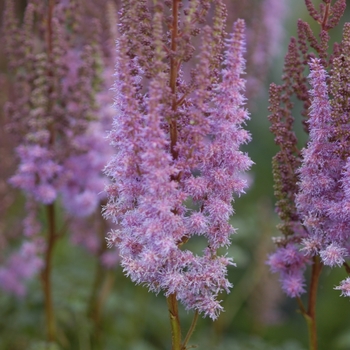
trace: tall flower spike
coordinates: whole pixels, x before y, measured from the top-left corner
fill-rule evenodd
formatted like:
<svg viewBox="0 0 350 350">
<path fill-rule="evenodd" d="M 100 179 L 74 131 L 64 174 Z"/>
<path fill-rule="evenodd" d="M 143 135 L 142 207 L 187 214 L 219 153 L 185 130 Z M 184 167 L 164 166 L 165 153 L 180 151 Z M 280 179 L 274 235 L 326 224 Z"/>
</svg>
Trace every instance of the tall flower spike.
<svg viewBox="0 0 350 350">
<path fill-rule="evenodd" d="M 334 141 L 338 138 L 332 108 L 328 97 L 327 76 L 325 70 L 317 58 L 310 61 L 310 80 L 313 87 L 310 93 L 312 97 L 309 122 L 310 128 L 310 139 L 307 148 L 303 150 L 303 163 L 300 170 L 300 191 L 296 198 L 297 208 L 309 233 L 304 242 L 306 247 L 310 246 L 311 242 L 316 245 L 323 263 L 330 266 L 342 265 L 344 259 L 348 254 L 347 250 L 343 247 L 348 237 L 344 230 L 349 225 L 348 220 L 344 219 L 342 207 L 347 207 L 345 202 L 342 188 L 340 184 L 345 164 L 343 157 L 339 153 L 339 143 Z"/>
<path fill-rule="evenodd" d="M 308 287 L 308 304 L 305 308 L 302 299 L 298 299 L 299 307 L 308 324 L 310 348 L 317 349 L 316 314 L 316 300 L 318 284 L 323 265 L 336 266 L 345 265 L 347 271 L 350 271 L 344 260 L 349 254 L 349 227 L 348 203 L 346 196 L 346 178 L 347 174 L 346 163 L 349 156 L 348 113 L 349 89 L 349 52 L 343 53 L 347 46 L 348 25 L 344 25 L 344 37 L 342 43 L 335 46 L 333 54 L 329 54 L 328 45 L 330 37 L 328 31 L 337 24 L 345 9 L 345 0 L 338 0 L 333 5 L 331 0 L 322 0 L 319 12 L 314 7 L 311 0 L 304 0 L 310 15 L 320 26 L 319 40 L 314 34 L 309 23 L 298 20 L 298 41 L 292 37 L 285 62 L 284 84 L 279 87 L 272 86 L 271 114 L 272 130 L 276 136 L 276 143 L 282 148 L 275 158 L 274 169 L 275 187 L 280 200 L 277 205 L 281 217 L 284 237 L 276 239 L 277 251 L 269 257 L 268 263 L 273 271 L 280 272 L 282 287 L 290 297 L 299 297 L 304 291 L 304 273 L 307 263 L 311 265 L 310 283 Z M 303 150 L 299 152 L 295 136 L 293 148 L 289 138 L 283 136 L 285 129 L 291 135 L 293 122 L 291 111 L 293 106 L 291 97 L 295 95 L 303 104 L 302 115 L 307 119 L 303 122 L 305 132 L 309 134 L 309 142 Z M 343 295 L 347 295 L 348 280 L 344 280 L 337 289 L 342 290 Z M 284 250 L 295 251 L 296 260 L 288 261 Z M 311 89 L 308 88 L 305 72 L 308 63 L 311 71 L 309 78 Z M 286 129 L 279 128 L 282 117 L 288 114 Z"/>
<path fill-rule="evenodd" d="M 8 121 L 7 127 L 17 142 L 17 154 L 20 162 L 16 172 L 9 182 L 24 192 L 27 200 L 26 217 L 23 221 L 23 233 L 27 240 L 21 247 L 35 246 L 37 249 L 8 253 L 8 260 L 1 259 L 0 277 L 2 288 L 20 295 L 24 293 L 26 281 L 40 270 L 43 281 L 47 331 L 49 340 L 55 340 L 55 324 L 52 305 L 50 276 L 51 272 L 51 260 L 54 244 L 67 228 L 72 234 L 72 240 L 97 254 L 105 266 L 112 267 L 118 261 L 118 254 L 114 252 L 105 253 L 104 234 L 107 225 L 101 218 L 99 208 L 104 197 L 99 195 L 103 190 L 106 179 L 101 170 L 110 154 L 110 147 L 104 137 L 106 127 L 111 121 L 109 90 L 114 63 L 110 51 L 103 50 L 104 41 L 112 41 L 112 31 L 107 31 L 105 22 L 101 27 L 107 34 L 102 37 L 98 18 L 104 18 L 108 0 L 101 0 L 97 8 L 92 0 L 78 1 L 45 2 L 38 0 L 29 0 L 25 12 L 23 24 L 19 25 L 15 19 L 12 1 L 6 1 L 6 13 L 3 39 L 11 73 L 11 92 L 5 110 Z M 70 216 L 65 225 L 55 220 L 57 209 L 63 209 L 64 216 Z M 47 216 L 46 225 L 40 225 L 39 211 L 42 206 L 46 209 Z M 37 244 L 41 236 L 46 237 L 39 248 Z M 94 11 L 89 12 L 91 5 L 95 6 Z M 105 67 L 104 75 L 100 74 Z"/>
<path fill-rule="evenodd" d="M 205 19 L 201 17 L 208 9 L 206 2 L 197 2 L 198 8 L 191 3 L 185 11 L 184 37 L 176 38 L 177 32 L 162 33 L 167 18 L 160 2 L 156 2 L 153 10 L 153 19 L 145 33 L 152 38 L 153 51 L 151 55 L 140 50 L 139 28 L 135 24 L 130 33 L 124 25 L 118 44 L 115 89 L 116 94 L 114 123 L 109 138 L 117 152 L 106 168 L 106 172 L 112 179 L 112 183 L 107 189 L 109 200 L 104 210 L 105 215 L 120 224 L 120 229 L 109 234 L 108 243 L 119 247 L 124 271 L 134 282 L 147 285 L 149 289 L 157 293 L 161 291 L 169 298 L 175 298 L 181 301 L 187 309 L 193 309 L 215 320 L 222 308 L 216 297 L 224 290 L 228 291 L 231 286 L 226 277 L 227 266 L 233 264 L 231 259 L 225 256 L 217 256 L 217 248 L 229 245 L 229 237 L 235 230 L 227 223 L 232 210 L 231 204 L 232 194 L 242 194 L 246 185 L 241 175 L 252 163 L 248 156 L 239 151 L 239 146 L 251 138 L 241 126 L 249 116 L 243 105 L 245 100 L 242 94 L 244 83 L 240 76 L 244 69 L 244 23 L 241 19 L 235 24 L 232 36 L 225 44 L 226 51 L 221 80 L 216 73 L 219 67 L 218 54 L 223 34 L 213 30 L 208 25 L 201 28 L 203 34 L 202 49 L 198 57 L 197 73 L 189 83 L 183 79 L 182 64 L 192 57 L 189 39 L 196 26 Z M 186 248 L 186 242 L 196 235 L 206 236 L 209 246 L 198 256 Z M 130 22 L 130 17 L 138 15 L 123 9 L 123 20 Z M 173 52 L 165 52 L 163 48 L 170 44 L 167 38 L 171 38 Z M 220 1 L 216 16 L 225 14 Z M 149 62 L 145 66 L 144 55 L 148 55 Z M 143 7 L 143 13 L 152 14 Z M 176 25 L 182 28 L 180 20 Z M 141 23 L 134 18 L 133 23 Z M 185 16 L 194 17 L 191 21 Z"/>
<path fill-rule="evenodd" d="M 340 157 L 335 155 L 336 144 L 331 142 L 325 142 L 321 145 L 321 139 L 328 136 L 328 132 L 334 133 L 330 124 L 335 112 L 334 104 L 341 94 L 336 91 L 332 91 L 333 96 L 339 96 L 332 101 L 328 101 L 327 84 L 325 74 L 328 67 L 339 63 L 340 47 L 330 61 L 328 50 L 329 30 L 339 19 L 344 8 L 344 1 L 340 0 L 332 6 L 330 1 L 324 1 L 318 12 L 310 1 L 306 0 L 306 5 L 310 15 L 319 23 L 321 28 L 320 39 L 316 38 L 309 24 L 301 20 L 298 21 L 298 40 L 291 38 L 285 61 L 283 84 L 279 86 L 272 84 L 270 88 L 270 120 L 272 125 L 270 130 L 275 134 L 275 142 L 281 148 L 273 159 L 273 170 L 277 211 L 282 221 L 279 227 L 283 235 L 275 240 L 278 247 L 277 253 L 271 255 L 268 262 L 274 271 L 279 271 L 283 282 L 288 266 L 279 263 L 279 251 L 291 245 L 298 248 L 303 243 L 301 254 L 307 254 L 309 261 L 319 253 L 322 243 L 318 234 L 311 237 L 310 232 L 311 226 L 317 224 L 320 209 L 326 215 L 330 197 L 325 201 L 319 199 L 317 191 L 328 191 L 329 187 L 336 186 L 336 176 L 324 173 L 323 176 L 319 176 L 316 158 L 322 163 L 320 153 L 329 151 L 328 160 L 334 171 L 339 173 L 342 167 L 339 163 Z M 301 113 L 306 119 L 303 123 L 305 132 L 310 133 L 310 138 L 309 149 L 300 152 L 293 129 L 294 119 L 292 115 L 293 104 L 292 99 L 293 94 L 303 103 L 303 109 Z M 315 70 L 310 74 L 310 80 L 313 90 L 310 91 L 305 73 L 308 61 Z M 311 60 L 316 55 L 320 56 L 318 60 Z M 341 98 L 337 106 L 342 106 Z M 314 144 L 319 141 L 318 149 Z M 335 83 L 337 91 L 339 85 Z M 324 144 L 327 149 L 322 150 Z M 341 261 L 328 259 L 327 261 Z"/>
</svg>

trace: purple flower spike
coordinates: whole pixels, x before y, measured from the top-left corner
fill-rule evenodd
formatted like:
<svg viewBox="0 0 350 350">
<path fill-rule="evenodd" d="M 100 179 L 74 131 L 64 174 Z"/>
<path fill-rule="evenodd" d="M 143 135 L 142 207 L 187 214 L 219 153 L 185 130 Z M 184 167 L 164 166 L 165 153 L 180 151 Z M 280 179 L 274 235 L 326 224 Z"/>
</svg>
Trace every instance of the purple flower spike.
<svg viewBox="0 0 350 350">
<path fill-rule="evenodd" d="M 348 213 L 349 203 L 346 195 L 348 187 L 348 163 L 341 153 L 342 146 L 337 129 L 337 123 L 334 118 L 337 112 L 333 111 L 334 101 L 330 101 L 328 96 L 327 75 L 319 59 L 313 59 L 310 63 L 311 70 L 310 77 L 311 84 L 313 88 L 310 92 L 311 98 L 310 118 L 308 122 L 310 129 L 310 139 L 307 148 L 303 150 L 304 161 L 300 171 L 300 192 L 296 198 L 297 208 L 309 233 L 308 237 L 303 241 L 305 251 L 319 254 L 323 263 L 329 266 L 341 266 L 349 254 L 348 250 L 345 246 L 349 236 L 350 221 Z"/>
<path fill-rule="evenodd" d="M 119 229 L 108 234 L 108 246 L 118 246 L 125 274 L 138 284 L 143 284 L 156 293 L 162 291 L 166 296 L 173 295 L 185 305 L 186 309 L 194 309 L 213 319 L 217 318 L 222 308 L 217 298 L 222 291 L 229 292 L 231 285 L 227 279 L 227 265 L 234 265 L 231 258 L 217 255 L 216 249 L 230 245 L 230 236 L 234 231 L 227 221 L 233 212 L 231 205 L 232 194 L 242 195 L 247 185 L 242 173 L 248 170 L 252 163 L 248 156 L 239 150 L 240 145 L 249 141 L 251 137 L 241 126 L 249 117 L 243 106 L 245 99 L 242 94 L 245 82 L 240 76 L 244 69 L 244 23 L 241 19 L 235 23 L 233 34 L 225 43 L 226 53 L 222 62 L 218 62 L 218 49 L 223 41 L 220 33 L 214 33 L 208 25 L 203 28 L 203 41 L 196 72 L 190 84 L 183 80 L 183 64 L 178 64 L 178 77 L 175 85 L 171 81 L 176 66 L 168 59 L 164 49 L 169 43 L 162 31 L 163 11 L 159 2 L 154 10 L 153 29 L 147 34 L 153 38 L 154 52 L 140 50 L 137 36 L 131 36 L 125 27 L 118 41 L 115 90 L 115 104 L 116 112 L 109 140 L 117 151 L 104 172 L 112 179 L 112 184 L 107 187 L 108 202 L 103 213 L 119 225 Z M 187 249 L 186 242 L 201 235 L 207 238 L 208 246 L 200 257 Z M 186 61 L 189 57 L 191 47 L 179 39 L 176 59 Z M 193 25 L 189 17 L 182 30 L 191 32 L 187 26 Z M 124 21 L 130 20 L 131 12 L 122 12 Z M 221 79 L 217 72 L 219 63 L 223 65 Z M 145 35 L 145 31 L 140 29 L 140 35 Z M 134 23 L 134 31 L 139 30 Z"/>
</svg>

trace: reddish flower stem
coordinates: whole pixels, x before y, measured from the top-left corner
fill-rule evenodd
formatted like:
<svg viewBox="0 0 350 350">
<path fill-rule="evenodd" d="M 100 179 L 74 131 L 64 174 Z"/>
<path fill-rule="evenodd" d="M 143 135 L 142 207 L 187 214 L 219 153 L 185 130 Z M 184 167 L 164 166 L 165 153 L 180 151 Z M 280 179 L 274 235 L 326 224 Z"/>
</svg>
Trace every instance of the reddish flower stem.
<svg viewBox="0 0 350 350">
<path fill-rule="evenodd" d="M 55 227 L 56 227 L 55 219 L 55 215 L 54 204 L 49 204 L 51 205 L 47 205 L 48 229 L 48 233 L 46 250 L 45 254 L 44 267 L 41 275 L 43 287 L 45 309 L 46 323 L 47 340 L 54 342 L 56 339 L 56 326 L 52 294 L 51 276 L 53 251 L 56 239 Z"/>
<path fill-rule="evenodd" d="M 176 41 L 178 36 L 178 20 L 179 2 L 182 0 L 173 0 L 172 9 L 173 18 L 171 32 L 171 46 L 170 69 L 170 86 L 172 94 L 172 110 L 175 114 L 177 108 L 176 93 L 176 84 L 178 73 L 178 67 L 179 69 L 178 60 L 174 57 L 177 47 Z M 173 116 L 170 122 L 170 126 L 171 152 L 175 160 L 178 156 L 178 152 L 174 149 L 178 138 L 177 131 L 177 122 L 175 116 Z"/>
<path fill-rule="evenodd" d="M 309 340 L 309 350 L 317 350 L 317 338 L 316 315 L 316 307 L 317 291 L 319 279 L 320 274 L 323 266 L 318 256 L 313 257 L 313 264 L 312 269 L 310 286 L 308 302 L 308 307 L 307 312 L 303 305 L 300 298 L 297 299 L 301 313 L 302 313 L 307 323 L 308 328 Z"/>
<path fill-rule="evenodd" d="M 100 228 L 99 232 L 100 240 L 100 246 L 99 251 L 97 257 L 97 264 L 95 272 L 95 276 L 94 281 L 92 287 L 92 291 L 88 308 L 87 314 L 92 320 L 94 325 L 93 338 L 93 343 L 98 344 L 100 340 L 101 336 L 101 320 L 102 316 L 103 308 L 108 297 L 113 287 L 114 279 L 114 271 L 106 268 L 102 265 L 101 261 L 101 257 L 107 249 L 104 234 L 106 232 L 107 228 L 106 222 L 102 216 L 99 216 L 100 222 Z M 101 205 L 105 205 L 105 203 L 101 203 Z"/>
<path fill-rule="evenodd" d="M 52 293 L 51 275 L 52 267 L 52 259 L 55 242 L 57 237 L 56 230 L 56 223 L 54 203 L 53 203 L 46 206 L 47 210 L 47 216 L 48 222 L 47 226 L 48 234 L 46 242 L 46 250 L 45 254 L 44 267 L 41 275 L 42 279 L 44 299 L 47 333 L 47 340 L 50 342 L 56 342 L 56 325 Z M 54 0 L 49 0 L 47 19 L 47 45 L 48 57 L 50 58 L 52 51 L 52 22 L 54 6 Z M 55 139 L 55 135 L 52 124 L 50 130 L 50 144 L 52 145 Z M 52 72 L 49 70 L 47 75 L 51 76 Z M 49 104 L 49 111 L 51 108 L 51 104 Z"/>
<path fill-rule="evenodd" d="M 173 17 L 171 29 L 171 44 L 170 67 L 170 87 L 172 94 L 172 107 L 173 115 L 170 121 L 170 141 L 171 153 L 174 160 L 178 157 L 178 152 L 174 149 L 178 139 L 177 131 L 177 123 L 175 115 L 177 107 L 176 88 L 176 84 L 178 73 L 178 60 L 174 57 L 177 47 L 176 41 L 178 36 L 178 20 L 179 2 L 182 0 L 173 0 L 172 5 L 172 15 Z M 182 341 L 180 321 L 178 311 L 178 304 L 175 293 L 167 296 L 167 301 L 170 319 L 172 334 L 172 350 L 181 350 L 182 348 L 181 343 Z"/>
<path fill-rule="evenodd" d="M 308 315 L 310 318 L 309 322 L 307 319 L 309 330 L 309 334 L 310 350 L 317 350 L 317 340 L 316 317 L 316 307 L 317 291 L 320 273 L 322 268 L 322 264 L 320 261 L 319 257 L 315 256 L 313 259 L 312 274 L 310 287 L 308 309 Z"/>
</svg>

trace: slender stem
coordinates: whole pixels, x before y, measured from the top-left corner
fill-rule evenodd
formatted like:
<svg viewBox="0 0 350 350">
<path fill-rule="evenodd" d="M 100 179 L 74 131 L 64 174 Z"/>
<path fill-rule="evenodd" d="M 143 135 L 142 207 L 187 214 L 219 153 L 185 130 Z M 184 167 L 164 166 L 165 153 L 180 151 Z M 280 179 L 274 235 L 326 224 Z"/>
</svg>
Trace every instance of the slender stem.
<svg viewBox="0 0 350 350">
<path fill-rule="evenodd" d="M 54 0 L 49 0 L 48 12 L 47 25 L 47 39 L 46 37 L 47 43 L 47 47 L 49 55 L 52 53 L 52 38 L 53 34 L 52 23 L 53 14 L 54 6 Z"/>
<path fill-rule="evenodd" d="M 97 303 L 99 291 L 99 288 L 103 282 L 102 282 L 106 275 L 104 274 L 105 270 L 101 263 L 101 257 L 107 248 L 104 235 L 107 229 L 106 221 L 104 220 L 102 216 L 98 214 L 99 225 L 99 229 L 98 231 L 100 240 L 100 244 L 97 256 L 95 274 L 90 300 L 88 307 L 88 313 L 87 311 L 88 316 L 95 320 L 95 328 L 98 322 L 95 316 L 99 313 L 96 308 L 97 308 Z M 97 215 L 93 218 L 97 220 Z M 101 203 L 99 204 L 103 205 L 106 203 Z"/>
<path fill-rule="evenodd" d="M 52 68 L 52 62 L 53 40 L 53 29 L 52 22 L 55 3 L 55 0 L 49 0 L 47 16 L 47 27 L 46 34 L 47 48 L 48 64 L 49 62 L 47 75 L 51 81 L 54 74 Z M 49 142 L 50 146 L 54 146 L 56 137 L 55 127 L 55 123 L 51 122 L 48 126 L 48 129 L 50 133 L 50 137 Z M 48 102 L 47 111 L 48 115 L 50 115 L 54 104 L 54 101 L 50 98 Z M 53 92 L 53 87 L 52 82 L 50 82 L 48 92 L 49 97 Z"/>
<path fill-rule="evenodd" d="M 308 309 L 307 312 L 300 298 L 297 298 L 297 300 L 300 310 L 304 317 L 307 323 L 308 328 L 309 340 L 309 350 L 317 350 L 317 339 L 316 316 L 316 307 L 317 291 L 320 273 L 323 266 L 318 256 L 313 257 L 313 264 L 312 268 L 310 288 L 309 292 L 308 305 Z"/>
<path fill-rule="evenodd" d="M 327 24 L 328 16 L 329 18 L 330 7 L 330 3 L 327 3 L 325 9 L 324 15 L 321 25 L 322 29 L 324 30 Z"/>
<path fill-rule="evenodd" d="M 348 274 L 350 275 L 350 266 L 345 262 L 344 261 L 343 266 L 344 266 L 347 273 Z"/>
<path fill-rule="evenodd" d="M 110 293 L 114 283 L 114 274 L 112 270 L 109 270 L 105 272 L 104 280 L 100 290 L 97 302 L 96 313 L 96 322 L 99 324 L 103 307 Z"/>
<path fill-rule="evenodd" d="M 103 278 L 103 269 L 99 261 L 97 260 L 95 271 L 94 281 L 93 281 L 91 294 L 90 299 L 88 306 L 87 313 L 88 317 L 90 317 L 95 320 L 96 308 L 96 301 L 98 296 L 99 286 L 101 285 Z"/>
<path fill-rule="evenodd" d="M 47 205 L 48 227 L 48 232 L 47 245 L 45 255 L 44 268 L 41 275 L 42 279 L 44 296 L 45 310 L 47 333 L 47 337 L 48 341 L 56 341 L 56 324 L 55 319 L 53 302 L 52 295 L 51 277 L 52 263 L 52 256 L 56 238 L 55 229 L 56 226 L 55 221 L 55 215 L 54 204 L 49 204 L 51 205 Z"/>
<path fill-rule="evenodd" d="M 45 255 L 44 267 L 41 275 L 42 279 L 44 298 L 47 333 L 47 337 L 48 341 L 56 341 L 56 326 L 52 294 L 51 275 L 53 250 L 57 236 L 56 231 L 56 223 L 54 203 L 53 203 L 46 206 L 47 210 L 48 226 L 48 233 L 46 250 Z M 52 22 L 54 6 L 54 0 L 49 0 L 47 19 L 47 48 L 49 60 L 52 53 Z M 50 145 L 54 145 L 54 140 L 55 134 L 52 126 L 50 126 Z M 52 102 L 49 102 L 48 111 L 51 110 L 51 106 Z M 52 72 L 48 70 L 48 76 L 52 76 Z"/>
<path fill-rule="evenodd" d="M 317 350 L 317 340 L 316 325 L 315 320 L 311 318 L 308 314 L 304 314 L 305 319 L 307 323 L 308 328 L 309 342 L 309 349 L 312 350 Z"/>
<path fill-rule="evenodd" d="M 112 270 L 106 270 L 99 264 L 97 272 L 96 277 L 94 289 L 93 293 L 91 297 L 90 304 L 88 312 L 88 316 L 92 319 L 93 323 L 93 328 L 92 339 L 94 345 L 97 346 L 102 339 L 101 336 L 101 320 L 103 308 L 110 293 L 113 287 L 114 281 L 114 274 Z"/>
<path fill-rule="evenodd" d="M 172 110 L 173 114 L 169 123 L 170 133 L 170 143 L 171 153 L 174 160 L 178 158 L 178 153 L 175 149 L 178 136 L 176 116 L 177 105 L 176 86 L 177 77 L 178 77 L 179 62 L 175 55 L 177 48 L 178 29 L 179 11 L 179 4 L 182 0 L 172 0 L 172 14 L 171 37 L 170 70 L 170 80 L 169 84 L 172 94 Z M 167 297 L 167 301 L 171 325 L 172 335 L 172 350 L 182 350 L 181 341 L 182 339 L 180 321 L 178 311 L 178 304 L 175 292 Z"/>
<path fill-rule="evenodd" d="M 309 320 L 307 319 L 308 324 L 309 328 L 309 332 L 310 350 L 317 350 L 317 340 L 316 317 L 316 307 L 317 291 L 319 279 L 320 274 L 322 267 L 319 257 L 315 256 L 313 259 L 314 263 L 312 269 L 312 275 L 311 280 L 309 297 L 308 312 Z"/>
<path fill-rule="evenodd" d="M 91 295 L 88 307 L 87 312 L 88 317 L 92 319 L 94 327 L 93 334 L 93 342 L 97 344 L 100 340 L 101 336 L 101 329 L 100 324 L 103 308 L 107 298 L 111 291 L 113 287 L 114 279 L 114 273 L 110 270 L 103 266 L 101 262 L 101 258 L 107 249 L 106 241 L 104 236 L 107 229 L 107 224 L 103 217 L 100 214 L 96 214 L 96 217 L 93 218 L 97 220 L 97 215 L 99 220 L 99 227 L 100 245 L 97 256 L 97 263 L 96 265 L 94 282 L 93 282 Z M 100 205 L 104 205 L 107 203 L 101 202 Z"/>
<path fill-rule="evenodd" d="M 177 69 L 177 61 L 174 56 L 175 51 L 176 53 L 177 46 L 177 42 L 176 42 L 178 35 L 178 18 L 179 2 L 182 0 L 173 0 L 172 7 L 172 14 L 173 16 L 171 32 L 171 51 L 170 66 L 171 64 L 170 71 L 170 87 L 174 95 L 176 92 Z M 176 96 L 173 96 L 174 99 Z M 175 103 L 176 103 L 176 99 L 175 98 Z"/>
<path fill-rule="evenodd" d="M 176 294 L 171 294 L 167 297 L 167 301 L 170 319 L 172 334 L 172 350 L 181 350 L 183 349 L 181 345 L 181 329 L 179 316 L 178 311 L 178 305 L 176 297 Z"/>
<path fill-rule="evenodd" d="M 195 329 L 197 322 L 199 314 L 197 310 L 196 310 L 190 327 L 187 333 L 181 348 L 181 350 L 186 350 L 187 348 L 186 349 L 187 344 Z"/>
<path fill-rule="evenodd" d="M 170 68 L 170 87 L 172 94 L 172 111 L 175 112 L 177 108 L 176 93 L 176 82 L 178 74 L 179 63 L 174 56 L 177 48 L 178 26 L 178 20 L 179 2 L 182 0 L 173 0 L 172 7 L 172 12 L 173 18 L 171 32 L 171 45 Z M 177 122 L 174 114 L 170 122 L 170 139 L 171 152 L 174 159 L 178 158 L 178 153 L 175 149 L 176 142 L 178 137 L 177 132 Z"/>
<path fill-rule="evenodd" d="M 301 313 L 304 315 L 307 314 L 306 310 L 302 301 L 300 297 L 297 297 L 296 299 Z"/>
</svg>

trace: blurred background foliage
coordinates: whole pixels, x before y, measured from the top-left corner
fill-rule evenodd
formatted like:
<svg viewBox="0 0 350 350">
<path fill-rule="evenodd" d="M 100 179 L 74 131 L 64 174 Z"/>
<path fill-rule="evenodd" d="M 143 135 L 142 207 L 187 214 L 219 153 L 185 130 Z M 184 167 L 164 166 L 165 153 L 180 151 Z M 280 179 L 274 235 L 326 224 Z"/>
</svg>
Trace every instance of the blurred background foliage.
<svg viewBox="0 0 350 350">
<path fill-rule="evenodd" d="M 310 22 L 303 0 L 288 0 L 288 15 L 284 24 L 284 39 L 278 54 L 269 64 L 269 70 L 259 92 L 249 103 L 251 119 L 246 127 L 251 131 L 253 141 L 245 148 L 255 163 L 251 171 L 252 184 L 247 194 L 234 203 L 235 213 L 231 224 L 238 229 L 238 234 L 233 237 L 229 255 L 234 257 L 237 267 L 230 268 L 229 279 L 234 285 L 231 294 L 222 296 L 225 311 L 216 322 L 205 319 L 200 319 L 190 344 L 197 345 L 199 349 L 231 350 L 299 350 L 307 348 L 307 331 L 304 319 L 298 312 L 295 300 L 286 298 L 281 292 L 277 276 L 270 274 L 265 263 L 267 254 L 274 249 L 271 237 L 279 235 L 276 226 L 278 219 L 274 211 L 273 183 L 271 169 L 271 159 L 277 150 L 269 131 L 268 112 L 268 87 L 270 82 L 280 82 L 284 58 L 290 36 L 296 34 L 296 20 L 301 18 Z M 6 294 L 0 290 L 0 350 L 38 350 L 42 349 L 103 350 L 115 349 L 145 350 L 170 349 L 170 328 L 166 303 L 164 296 L 151 293 L 141 286 L 136 286 L 117 268 L 105 278 L 101 299 L 102 307 L 98 315 L 91 316 L 91 305 L 94 281 L 99 275 L 96 259 L 83 249 L 70 243 L 69 237 L 59 240 L 55 251 L 53 265 L 53 286 L 60 345 L 46 345 L 42 293 L 39 278 L 31 282 L 25 298 L 20 299 Z M 318 297 L 317 316 L 319 343 L 319 350 L 341 350 L 350 349 L 350 305 L 348 299 L 339 297 L 339 292 L 332 289 L 345 274 L 342 270 L 325 269 L 322 274 Z M 16 163 L 11 139 L 4 131 L 4 119 L 2 111 L 0 116 L 0 236 L 0 244 L 10 237 L 15 237 L 21 229 L 21 218 L 23 214 L 23 196 L 7 184 L 7 179 L 14 171 Z M 9 90 L 9 82 L 4 54 L 0 51 L 0 96 L 1 112 Z M 303 135 L 297 103 L 295 107 L 296 130 L 302 145 L 307 140 Z M 192 314 L 181 309 L 182 326 L 184 333 L 191 323 Z M 341 34 L 341 26 L 331 32 L 333 40 L 339 41 Z M 27 2 L 17 0 L 19 15 L 24 9 Z M 240 0 L 253 6 L 258 0 Z M 349 8 L 343 18 L 350 20 Z M 235 13 L 229 12 L 229 17 L 235 18 Z M 1 13 L 4 4 L 0 1 Z M 12 239 L 13 246 L 19 243 Z"/>
</svg>

